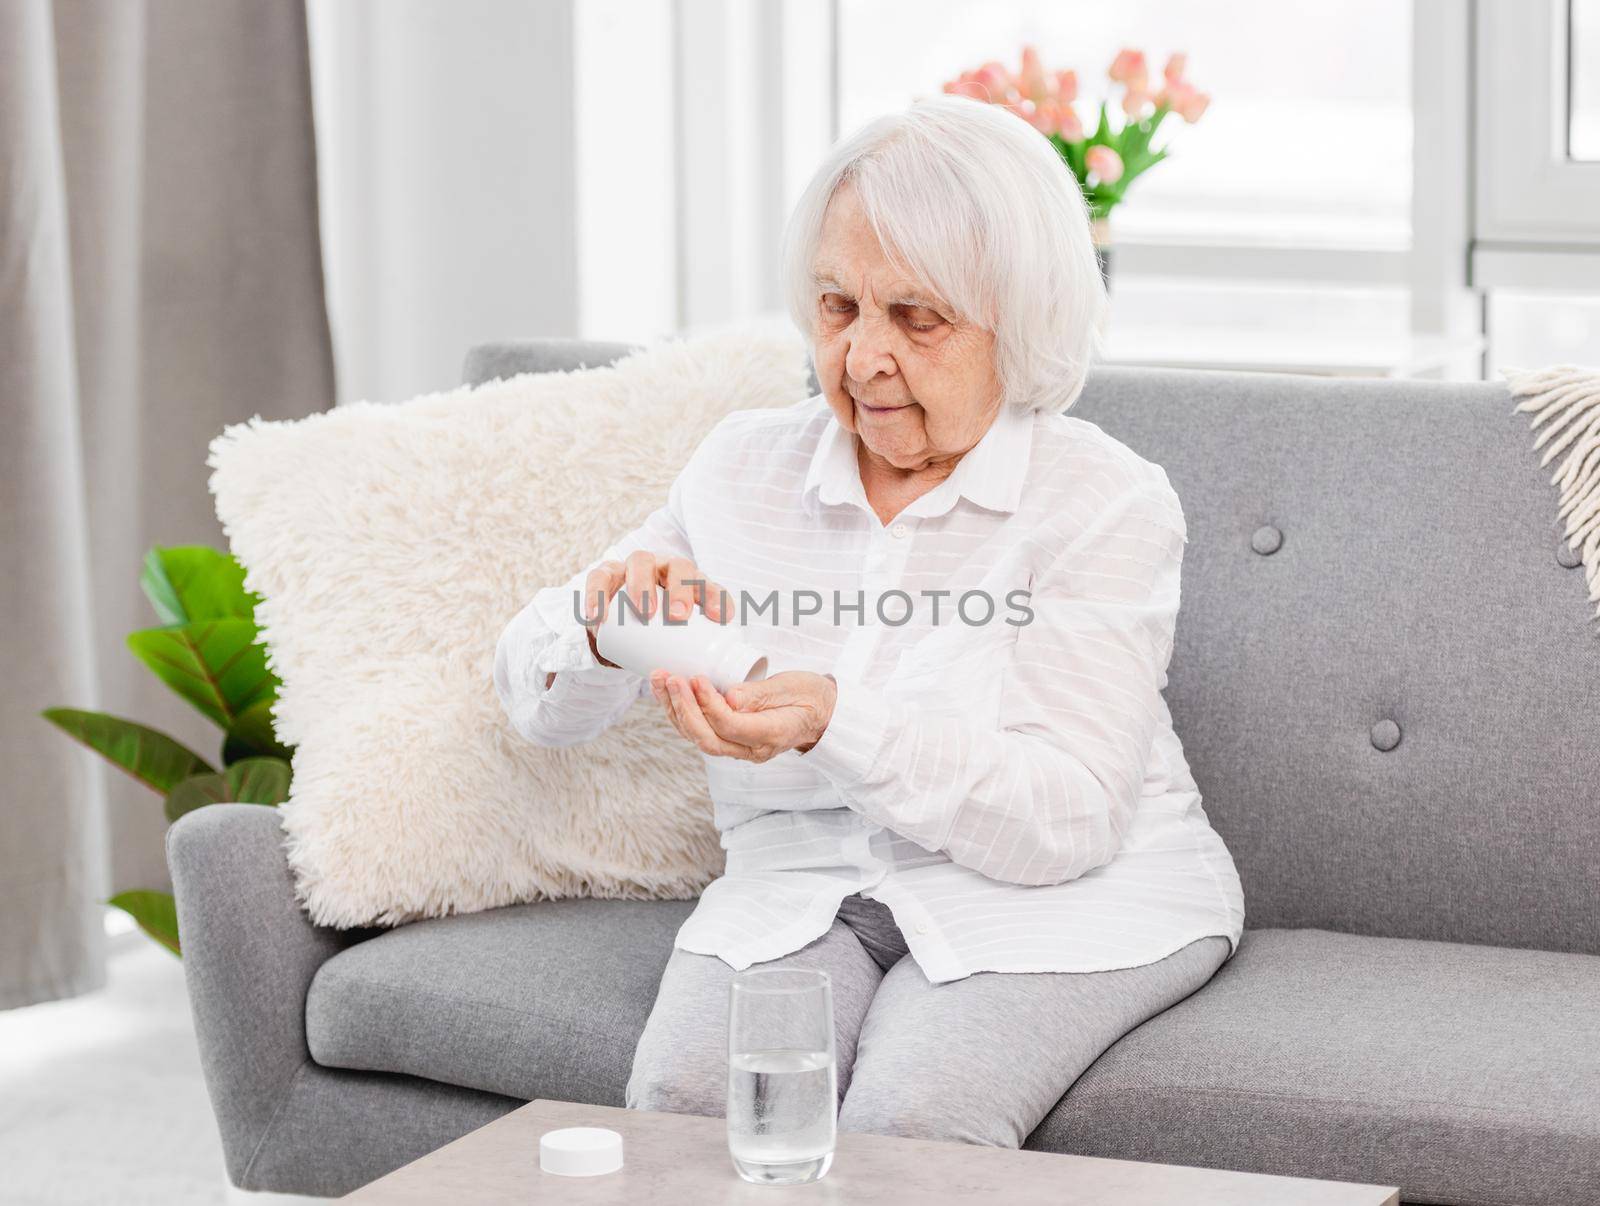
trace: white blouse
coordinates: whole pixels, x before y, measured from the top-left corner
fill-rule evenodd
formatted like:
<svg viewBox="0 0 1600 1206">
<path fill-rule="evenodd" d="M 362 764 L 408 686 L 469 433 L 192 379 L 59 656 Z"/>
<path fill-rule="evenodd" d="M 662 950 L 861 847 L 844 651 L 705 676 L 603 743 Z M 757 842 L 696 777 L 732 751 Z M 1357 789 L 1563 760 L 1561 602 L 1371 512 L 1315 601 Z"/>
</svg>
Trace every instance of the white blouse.
<svg viewBox="0 0 1600 1206">
<path fill-rule="evenodd" d="M 677 934 L 676 946 L 744 967 L 795 951 L 827 931 L 844 896 L 858 891 L 889 906 L 919 967 L 936 984 L 980 972 L 1089 972 L 1151 963 L 1206 935 L 1226 935 L 1235 951 L 1243 930 L 1242 888 L 1229 852 L 1210 825 L 1162 695 L 1178 611 L 1185 519 L 1165 472 L 1084 419 L 1005 410 L 947 478 L 884 525 L 868 505 L 857 466 L 855 442 L 820 396 L 783 408 L 732 412 L 711 431 L 671 486 L 665 504 L 565 584 L 541 590 L 505 630 L 496 649 L 495 686 L 516 730 L 541 745 L 590 741 L 637 703 L 659 708 L 644 677 L 595 663 L 572 602 L 592 566 L 639 549 L 688 557 L 736 603 L 744 592 L 749 639 L 768 652 L 770 672 L 802 669 L 836 676 L 838 702 L 825 734 L 807 754 L 791 750 L 760 764 L 706 755 L 710 792 L 727 864 Z"/>
</svg>

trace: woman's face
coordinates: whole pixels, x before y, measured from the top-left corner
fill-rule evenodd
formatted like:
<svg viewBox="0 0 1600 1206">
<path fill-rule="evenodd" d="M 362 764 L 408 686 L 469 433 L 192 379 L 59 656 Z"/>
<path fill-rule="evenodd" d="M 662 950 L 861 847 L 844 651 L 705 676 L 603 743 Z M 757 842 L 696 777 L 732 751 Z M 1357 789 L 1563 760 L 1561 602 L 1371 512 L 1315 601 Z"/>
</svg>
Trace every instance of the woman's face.
<svg viewBox="0 0 1600 1206">
<path fill-rule="evenodd" d="M 896 270 L 882 249 L 852 187 L 842 186 L 827 208 L 813 271 L 814 354 L 817 377 L 842 427 L 857 434 L 870 453 L 898 469 L 915 470 L 960 456 L 977 443 L 988 429 L 1000 405 L 1001 388 L 993 363 L 993 333 L 956 318 L 949 305 L 918 281 Z"/>
</svg>

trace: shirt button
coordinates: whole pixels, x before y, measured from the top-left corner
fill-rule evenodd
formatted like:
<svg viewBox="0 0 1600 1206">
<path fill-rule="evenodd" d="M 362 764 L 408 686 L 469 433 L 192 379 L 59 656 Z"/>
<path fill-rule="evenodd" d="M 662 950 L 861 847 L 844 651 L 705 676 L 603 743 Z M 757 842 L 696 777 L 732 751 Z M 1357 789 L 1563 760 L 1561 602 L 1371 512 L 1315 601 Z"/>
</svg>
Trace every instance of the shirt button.
<svg viewBox="0 0 1600 1206">
<path fill-rule="evenodd" d="M 914 932 L 920 935 L 926 934 L 928 930 L 927 924 L 918 922 L 914 928 Z"/>
<path fill-rule="evenodd" d="M 906 524 L 902 523 L 895 523 L 891 529 L 891 533 L 895 539 L 900 539 L 906 536 L 908 529 Z"/>
</svg>

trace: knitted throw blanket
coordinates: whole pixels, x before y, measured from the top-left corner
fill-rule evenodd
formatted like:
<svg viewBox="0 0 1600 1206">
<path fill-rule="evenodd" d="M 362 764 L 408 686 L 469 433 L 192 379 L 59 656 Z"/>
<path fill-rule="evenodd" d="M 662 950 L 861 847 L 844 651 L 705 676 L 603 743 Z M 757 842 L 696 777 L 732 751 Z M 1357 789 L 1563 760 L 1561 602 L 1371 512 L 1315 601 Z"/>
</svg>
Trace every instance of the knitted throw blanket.
<svg viewBox="0 0 1600 1206">
<path fill-rule="evenodd" d="M 1532 413 L 1531 427 L 1540 431 L 1533 448 L 1546 448 L 1540 465 L 1547 465 L 1558 456 L 1563 457 L 1551 481 L 1560 491 L 1558 516 L 1566 519 L 1565 533 L 1570 548 L 1583 560 L 1591 601 L 1596 602 L 1600 619 L 1600 370 L 1561 365 L 1533 371 L 1506 370 L 1511 395 L 1522 399 L 1514 410 Z"/>
</svg>

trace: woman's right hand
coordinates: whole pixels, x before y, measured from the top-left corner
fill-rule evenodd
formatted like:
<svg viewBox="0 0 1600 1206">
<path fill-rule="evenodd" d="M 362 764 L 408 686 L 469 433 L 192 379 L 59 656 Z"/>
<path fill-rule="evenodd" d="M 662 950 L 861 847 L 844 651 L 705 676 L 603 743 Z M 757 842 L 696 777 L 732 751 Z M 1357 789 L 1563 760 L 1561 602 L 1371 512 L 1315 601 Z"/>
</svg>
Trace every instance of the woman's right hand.
<svg viewBox="0 0 1600 1206">
<path fill-rule="evenodd" d="M 583 594 L 584 613 L 591 621 L 587 628 L 589 647 L 598 664 L 615 668 L 615 664 L 601 657 L 595 644 L 595 634 L 599 623 L 609 611 L 617 592 L 624 590 L 636 612 L 649 617 L 658 605 L 660 588 L 665 586 L 669 618 L 676 621 L 687 620 L 696 605 L 710 618 L 720 623 L 732 618 L 732 601 L 717 583 L 709 582 L 690 559 L 636 550 L 624 562 L 606 561 L 595 567 L 587 577 Z"/>
</svg>

